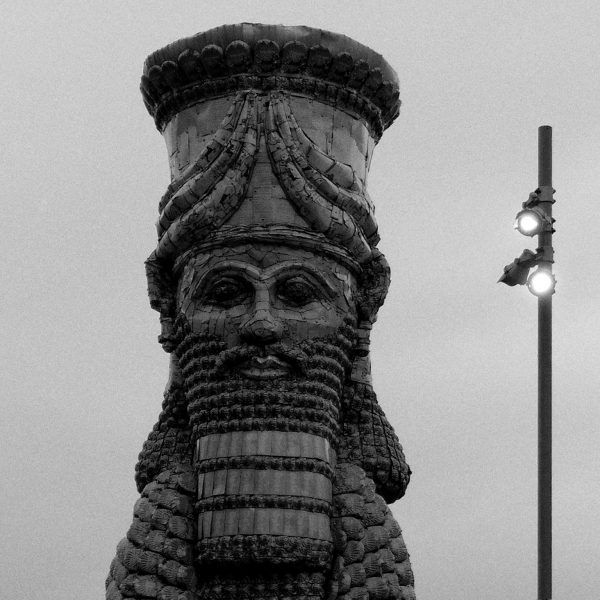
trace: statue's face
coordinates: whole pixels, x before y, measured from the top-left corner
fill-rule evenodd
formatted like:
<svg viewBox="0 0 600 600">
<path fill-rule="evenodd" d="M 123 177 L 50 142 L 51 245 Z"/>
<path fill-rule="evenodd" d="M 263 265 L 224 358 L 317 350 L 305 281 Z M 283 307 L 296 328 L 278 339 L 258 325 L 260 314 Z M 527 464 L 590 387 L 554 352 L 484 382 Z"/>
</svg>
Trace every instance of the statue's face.
<svg viewBox="0 0 600 600">
<path fill-rule="evenodd" d="M 302 341 L 332 336 L 347 318 L 356 314 L 354 299 L 357 280 L 348 269 L 334 260 L 307 250 L 267 244 L 248 244 L 212 250 L 210 253 L 196 254 L 185 267 L 178 286 L 178 308 L 186 317 L 194 333 L 220 336 L 230 349 L 244 343 L 265 347 L 277 343 L 293 346 Z M 243 374 L 253 378 L 270 378 L 285 375 L 288 367 L 275 357 L 266 354 L 246 369 Z"/>
<path fill-rule="evenodd" d="M 340 398 L 350 365 L 356 279 L 347 268 L 317 252 L 271 244 L 246 244 L 193 254 L 181 273 L 177 294 L 178 310 L 188 323 L 177 351 L 186 397 L 186 407 L 195 447 L 195 468 L 198 474 L 198 561 L 208 564 L 223 556 L 267 571 L 275 564 L 293 564 L 322 570 L 329 567 L 332 559 L 331 509 L 332 505 L 332 480 L 339 429 Z M 248 536 L 240 547 L 238 536 Z"/>
</svg>

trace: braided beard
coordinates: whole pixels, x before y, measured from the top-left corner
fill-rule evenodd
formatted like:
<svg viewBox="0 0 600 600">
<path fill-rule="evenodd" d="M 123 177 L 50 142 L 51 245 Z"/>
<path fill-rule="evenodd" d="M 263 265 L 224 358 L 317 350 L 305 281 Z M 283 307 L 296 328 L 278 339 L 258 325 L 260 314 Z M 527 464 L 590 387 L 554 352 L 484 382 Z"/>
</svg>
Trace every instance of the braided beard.
<svg viewBox="0 0 600 600">
<path fill-rule="evenodd" d="M 350 367 L 349 355 L 354 330 L 344 325 L 329 339 L 304 341 L 294 347 L 278 344 L 266 348 L 244 345 L 229 349 L 220 339 L 186 332 L 177 348 L 195 446 L 194 466 L 198 475 L 198 560 L 200 565 L 211 565 L 213 571 L 229 566 L 250 569 L 254 575 L 259 565 L 323 572 L 330 567 L 333 555 L 330 521 L 332 498 L 332 480 L 338 439 L 340 395 Z M 256 379 L 245 375 L 243 367 L 254 356 L 274 356 L 292 367 L 285 377 Z"/>
</svg>

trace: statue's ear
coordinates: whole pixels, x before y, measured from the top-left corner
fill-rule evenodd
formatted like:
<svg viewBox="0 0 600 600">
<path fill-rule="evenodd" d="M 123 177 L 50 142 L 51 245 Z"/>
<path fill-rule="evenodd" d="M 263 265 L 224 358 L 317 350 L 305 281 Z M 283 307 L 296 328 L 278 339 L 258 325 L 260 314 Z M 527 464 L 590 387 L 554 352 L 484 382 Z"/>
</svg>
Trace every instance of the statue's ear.
<svg viewBox="0 0 600 600">
<path fill-rule="evenodd" d="M 176 343 L 173 330 L 176 304 L 176 283 L 173 278 L 172 271 L 172 265 L 168 264 L 157 257 L 154 251 L 146 261 L 145 265 L 148 288 L 148 293 L 151 307 L 160 313 L 161 333 L 158 339 L 164 350 L 170 353 L 175 349 Z"/>
<path fill-rule="evenodd" d="M 357 301 L 357 305 L 359 321 L 365 321 L 371 324 L 376 321 L 378 310 L 384 303 L 390 283 L 390 267 L 384 255 L 374 247 L 372 256 L 369 261 L 362 265 L 362 271 L 358 282 Z"/>
<path fill-rule="evenodd" d="M 379 308 L 383 305 L 390 285 L 390 268 L 384 255 L 374 247 L 371 259 L 363 265 L 358 281 L 356 300 L 358 319 L 356 331 L 357 339 L 354 349 L 355 357 L 364 357 L 363 361 L 355 361 L 355 371 L 365 372 L 365 376 L 358 375 L 359 379 L 370 382 L 370 365 L 368 359 L 370 348 L 370 336 L 372 325 L 376 321 Z"/>
</svg>

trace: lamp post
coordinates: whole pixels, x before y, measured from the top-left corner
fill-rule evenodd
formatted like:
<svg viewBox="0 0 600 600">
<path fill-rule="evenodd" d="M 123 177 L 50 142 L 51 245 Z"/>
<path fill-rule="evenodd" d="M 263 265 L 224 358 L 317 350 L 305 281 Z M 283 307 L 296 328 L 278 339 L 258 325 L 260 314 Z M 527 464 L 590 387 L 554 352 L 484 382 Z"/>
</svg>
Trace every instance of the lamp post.
<svg viewBox="0 0 600 600">
<path fill-rule="evenodd" d="M 552 595 L 552 293 L 538 296 L 538 596 L 539 600 L 550 600 Z M 538 128 L 538 187 L 540 191 L 540 207 L 548 217 L 552 218 L 553 191 L 552 184 L 552 128 L 547 125 Z M 539 268 L 551 273 L 553 259 L 552 236 L 554 230 L 550 227 L 541 229 L 539 236 L 539 245 L 542 257 Z"/>
<path fill-rule="evenodd" d="M 538 188 L 530 196 L 517 216 L 515 227 L 525 235 L 538 235 L 538 247 L 535 253 L 527 249 L 506 268 L 499 281 L 511 286 L 527 283 L 529 290 L 538 297 L 538 600 L 551 600 L 552 592 L 552 296 L 556 285 L 552 270 L 553 258 L 552 235 L 554 231 L 552 213 L 553 198 L 552 177 L 552 127 L 542 125 L 538 130 Z M 538 269 L 528 277 L 529 270 L 535 265 Z"/>
</svg>

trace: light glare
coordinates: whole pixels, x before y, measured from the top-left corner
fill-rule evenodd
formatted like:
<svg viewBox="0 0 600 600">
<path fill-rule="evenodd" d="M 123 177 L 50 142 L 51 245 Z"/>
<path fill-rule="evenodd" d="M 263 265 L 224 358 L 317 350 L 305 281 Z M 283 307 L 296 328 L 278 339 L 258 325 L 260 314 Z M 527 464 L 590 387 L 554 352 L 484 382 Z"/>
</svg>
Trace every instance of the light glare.
<svg viewBox="0 0 600 600">
<path fill-rule="evenodd" d="M 533 235 L 539 230 L 541 223 L 539 216 L 532 212 L 525 212 L 518 216 L 516 223 L 516 227 L 522 234 L 529 235 Z"/>
<path fill-rule="evenodd" d="M 551 272 L 537 269 L 530 277 L 528 283 L 529 290 L 536 296 L 543 296 L 553 292 L 555 284 L 555 279 Z"/>
</svg>

